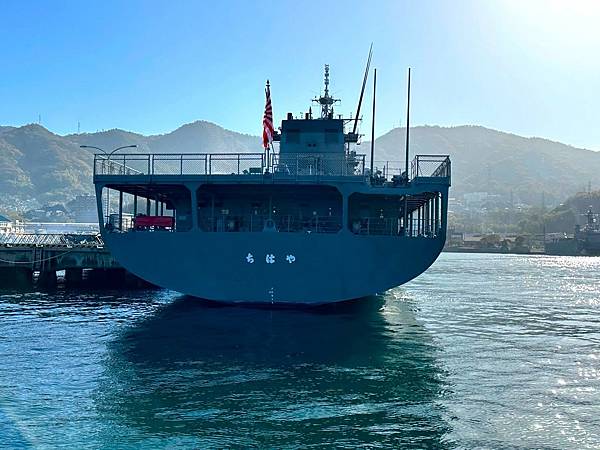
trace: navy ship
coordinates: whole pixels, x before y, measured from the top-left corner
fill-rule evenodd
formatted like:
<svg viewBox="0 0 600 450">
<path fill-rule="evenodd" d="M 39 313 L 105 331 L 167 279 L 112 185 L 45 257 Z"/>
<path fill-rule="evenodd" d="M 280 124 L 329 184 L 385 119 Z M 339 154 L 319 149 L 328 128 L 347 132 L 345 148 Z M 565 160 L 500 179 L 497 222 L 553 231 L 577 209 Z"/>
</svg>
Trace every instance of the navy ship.
<svg viewBox="0 0 600 450">
<path fill-rule="evenodd" d="M 451 177 L 451 164 L 448 155 L 418 155 L 408 164 L 408 122 L 407 129 L 406 158 L 396 169 L 374 160 L 373 134 L 370 159 L 356 151 L 361 137 L 357 131 L 361 104 L 369 69 L 368 63 L 355 117 L 347 119 L 333 113 L 336 100 L 329 94 L 329 69 L 326 65 L 324 93 L 314 100 L 320 110 L 315 118 L 311 109 L 297 118 L 289 112 L 265 152 L 252 153 L 227 153 L 167 154 L 95 154 L 94 179 L 101 234 L 113 255 L 126 269 L 153 284 L 196 297 L 222 302 L 305 304 L 322 304 L 360 298 L 382 292 L 407 282 L 425 271 L 438 258 L 446 239 L 448 194 Z M 108 211 L 118 198 L 118 212 Z"/>
<path fill-rule="evenodd" d="M 579 254 L 594 256 L 600 256 L 600 215 L 593 212 L 592 206 L 591 205 L 585 215 L 586 219 L 586 224 L 582 227 L 576 224 L 574 238 L 577 246 L 577 250 Z"/>
</svg>

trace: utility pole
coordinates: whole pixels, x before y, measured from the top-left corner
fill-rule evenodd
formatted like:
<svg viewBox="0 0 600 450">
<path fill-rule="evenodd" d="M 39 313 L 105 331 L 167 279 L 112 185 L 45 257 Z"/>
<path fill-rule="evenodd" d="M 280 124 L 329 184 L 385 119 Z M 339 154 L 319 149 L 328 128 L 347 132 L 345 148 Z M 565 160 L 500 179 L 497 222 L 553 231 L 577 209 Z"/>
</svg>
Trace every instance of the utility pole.
<svg viewBox="0 0 600 450">
<path fill-rule="evenodd" d="M 543 191 L 542 194 L 542 211 L 544 214 L 546 210 L 545 199 L 545 191 Z"/>
</svg>

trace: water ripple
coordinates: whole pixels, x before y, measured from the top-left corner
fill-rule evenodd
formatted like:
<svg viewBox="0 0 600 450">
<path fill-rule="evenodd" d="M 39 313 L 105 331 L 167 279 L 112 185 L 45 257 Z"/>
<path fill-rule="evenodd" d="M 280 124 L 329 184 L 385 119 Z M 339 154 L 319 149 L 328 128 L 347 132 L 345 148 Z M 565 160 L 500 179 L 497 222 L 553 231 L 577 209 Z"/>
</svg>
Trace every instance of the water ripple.
<svg viewBox="0 0 600 450">
<path fill-rule="evenodd" d="M 0 440 L 10 446 L 98 448 L 117 446 L 124 448 L 322 447 L 419 448 L 600 448 L 600 426 L 596 418 L 600 400 L 600 258 L 444 254 L 430 271 L 405 286 L 353 304 L 306 310 L 261 310 L 211 305 L 167 291 L 112 291 L 0 292 Z"/>
</svg>

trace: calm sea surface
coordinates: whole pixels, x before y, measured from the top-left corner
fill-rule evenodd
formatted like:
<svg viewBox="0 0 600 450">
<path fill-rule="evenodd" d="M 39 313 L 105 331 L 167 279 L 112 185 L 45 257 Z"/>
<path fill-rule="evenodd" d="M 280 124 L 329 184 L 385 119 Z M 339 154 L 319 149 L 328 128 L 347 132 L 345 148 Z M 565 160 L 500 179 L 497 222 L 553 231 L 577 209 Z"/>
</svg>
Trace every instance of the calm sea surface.
<svg viewBox="0 0 600 450">
<path fill-rule="evenodd" d="M 0 292 L 0 446 L 44 448 L 95 448 L 256 447 L 289 448 L 324 446 L 386 448 L 600 448 L 600 258 L 544 257 L 497 255 L 444 254 L 427 273 L 405 286 L 357 303 L 317 310 L 267 310 L 238 307 L 217 307 L 167 291 L 61 291 L 53 293 Z"/>
</svg>

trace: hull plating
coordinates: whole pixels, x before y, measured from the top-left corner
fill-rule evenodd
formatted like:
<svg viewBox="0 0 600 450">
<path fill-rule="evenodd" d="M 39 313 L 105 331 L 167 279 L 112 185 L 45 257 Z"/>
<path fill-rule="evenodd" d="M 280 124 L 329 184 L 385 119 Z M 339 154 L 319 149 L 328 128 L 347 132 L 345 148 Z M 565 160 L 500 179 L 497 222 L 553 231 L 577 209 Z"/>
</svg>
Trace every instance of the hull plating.
<svg viewBox="0 0 600 450">
<path fill-rule="evenodd" d="M 106 233 L 102 236 L 113 254 L 126 269 L 151 283 L 186 294 L 210 300 L 228 302 L 321 304 L 348 300 L 378 293 L 407 282 L 425 271 L 437 258 L 443 247 L 445 238 L 382 236 L 362 236 L 349 233 L 332 234 L 256 233 L 150 232 Z"/>
</svg>

